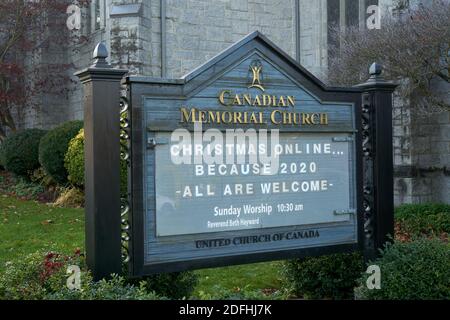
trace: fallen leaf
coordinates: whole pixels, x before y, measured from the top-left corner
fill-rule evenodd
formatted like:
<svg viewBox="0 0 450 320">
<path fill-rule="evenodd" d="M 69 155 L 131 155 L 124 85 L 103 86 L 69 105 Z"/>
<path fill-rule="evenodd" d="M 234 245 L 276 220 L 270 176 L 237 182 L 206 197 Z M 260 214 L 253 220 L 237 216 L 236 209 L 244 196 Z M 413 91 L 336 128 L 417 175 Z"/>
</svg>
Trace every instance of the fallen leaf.
<svg viewBox="0 0 450 320">
<path fill-rule="evenodd" d="M 53 220 L 45 220 L 40 223 L 43 225 L 47 225 L 53 223 Z"/>
</svg>

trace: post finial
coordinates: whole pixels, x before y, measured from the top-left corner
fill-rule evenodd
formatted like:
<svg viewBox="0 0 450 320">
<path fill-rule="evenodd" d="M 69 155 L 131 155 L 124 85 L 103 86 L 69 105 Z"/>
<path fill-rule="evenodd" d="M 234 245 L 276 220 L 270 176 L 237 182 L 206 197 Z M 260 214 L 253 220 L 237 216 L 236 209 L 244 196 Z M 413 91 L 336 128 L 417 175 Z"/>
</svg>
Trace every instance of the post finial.
<svg viewBox="0 0 450 320">
<path fill-rule="evenodd" d="M 383 70 L 381 65 L 375 62 L 370 66 L 369 71 L 370 76 L 380 76 Z"/>
<path fill-rule="evenodd" d="M 108 56 L 108 52 L 106 47 L 104 43 L 103 42 L 99 42 L 96 46 L 93 53 L 94 64 L 93 65 L 94 67 L 109 68 L 111 67 L 106 60 Z"/>
<path fill-rule="evenodd" d="M 370 65 L 369 70 L 369 79 L 365 82 L 357 85 L 354 87 L 365 88 L 375 88 L 375 87 L 388 89 L 392 91 L 396 88 L 397 85 L 391 82 L 385 80 L 382 74 L 383 73 L 383 69 L 382 65 L 376 62 L 374 62 Z"/>
</svg>

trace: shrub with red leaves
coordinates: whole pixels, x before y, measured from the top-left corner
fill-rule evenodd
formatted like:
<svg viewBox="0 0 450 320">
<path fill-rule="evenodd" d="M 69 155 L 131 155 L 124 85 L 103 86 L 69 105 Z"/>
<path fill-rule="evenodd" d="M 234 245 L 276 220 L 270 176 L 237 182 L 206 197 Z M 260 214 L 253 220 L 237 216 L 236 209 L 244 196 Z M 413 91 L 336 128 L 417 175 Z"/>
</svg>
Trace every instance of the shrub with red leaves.
<svg viewBox="0 0 450 320">
<path fill-rule="evenodd" d="M 39 277 L 42 283 L 49 279 L 52 275 L 60 271 L 63 266 L 67 265 L 68 262 L 76 259 L 82 256 L 81 249 L 77 248 L 72 256 L 51 252 L 47 253 L 44 258 L 43 265 L 43 269 Z"/>
</svg>

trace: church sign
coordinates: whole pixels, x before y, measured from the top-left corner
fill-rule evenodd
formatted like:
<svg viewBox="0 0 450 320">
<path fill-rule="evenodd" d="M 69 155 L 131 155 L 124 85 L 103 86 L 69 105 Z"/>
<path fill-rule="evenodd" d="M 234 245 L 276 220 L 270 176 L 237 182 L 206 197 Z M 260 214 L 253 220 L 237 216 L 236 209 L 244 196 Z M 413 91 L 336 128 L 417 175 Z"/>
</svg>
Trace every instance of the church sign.
<svg viewBox="0 0 450 320">
<path fill-rule="evenodd" d="M 372 82 L 356 88 L 328 88 L 261 34 L 256 31 L 179 80 L 132 76 L 126 77 L 127 96 L 122 99 L 128 110 L 126 137 L 129 141 L 129 200 L 122 221 L 122 240 L 126 241 L 126 257 L 129 271 L 132 276 L 304 256 L 357 250 L 374 251 L 379 245 L 375 243 L 381 229 L 380 244 L 390 230 L 389 213 L 376 224 L 379 197 L 373 190 L 375 165 L 378 159 L 365 153 L 365 137 L 364 102 L 368 99 L 390 103 L 391 85 L 376 78 L 380 72 L 373 72 Z M 118 79 L 121 71 L 103 66 L 103 74 L 115 71 Z M 393 200 L 386 197 L 387 209 Z M 88 114 L 87 123 L 96 117 Z M 98 65 L 90 71 L 101 69 Z M 385 93 L 377 98 L 377 92 Z"/>
</svg>

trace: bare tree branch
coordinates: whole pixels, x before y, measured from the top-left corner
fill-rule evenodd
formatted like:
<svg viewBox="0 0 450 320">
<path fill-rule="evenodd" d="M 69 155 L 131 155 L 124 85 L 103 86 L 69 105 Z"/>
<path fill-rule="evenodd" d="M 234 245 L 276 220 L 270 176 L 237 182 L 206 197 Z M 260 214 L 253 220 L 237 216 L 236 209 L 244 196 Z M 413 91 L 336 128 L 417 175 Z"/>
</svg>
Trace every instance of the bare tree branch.
<svg viewBox="0 0 450 320">
<path fill-rule="evenodd" d="M 331 49 L 328 82 L 336 85 L 352 85 L 360 82 L 365 79 L 368 66 L 375 61 L 382 63 L 387 73 L 385 76 L 391 80 L 408 79 L 408 88 L 401 91 L 405 98 L 410 99 L 412 105 L 430 110 L 435 109 L 450 110 L 450 106 L 446 96 L 435 91 L 433 85 L 437 81 L 443 81 L 450 84 L 450 4 L 448 0 L 436 0 L 406 12 L 400 17 L 387 16 L 383 18 L 380 30 L 371 30 L 355 28 L 349 28 L 344 31 L 335 29 L 331 31 L 338 40 L 336 46 Z"/>
</svg>

